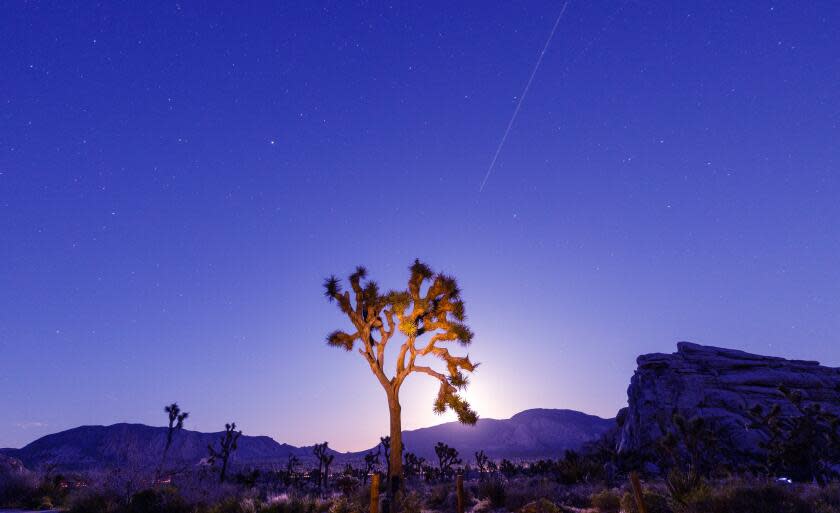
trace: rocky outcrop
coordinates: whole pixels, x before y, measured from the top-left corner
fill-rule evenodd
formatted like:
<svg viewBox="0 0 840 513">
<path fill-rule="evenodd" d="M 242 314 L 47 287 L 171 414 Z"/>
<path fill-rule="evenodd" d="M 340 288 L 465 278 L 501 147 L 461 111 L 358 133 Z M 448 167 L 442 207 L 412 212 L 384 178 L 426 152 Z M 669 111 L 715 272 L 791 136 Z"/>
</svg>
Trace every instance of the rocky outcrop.
<svg viewBox="0 0 840 513">
<path fill-rule="evenodd" d="M 752 424 L 747 410 L 758 404 L 768 409 L 778 403 L 784 415 L 796 415 L 794 407 L 779 391 L 780 385 L 802 392 L 807 402 L 818 402 L 827 410 L 840 414 L 840 369 L 821 366 L 818 362 L 794 360 L 751 354 L 741 351 L 680 342 L 676 353 L 642 355 L 637 360 L 638 367 L 628 389 L 628 407 L 619 414 L 620 431 L 617 443 L 620 452 L 656 450 L 657 441 L 669 430 L 674 413 L 678 413 L 687 418 L 702 416 L 717 429 L 724 442 L 731 448 L 746 453 L 758 453 L 762 433 L 748 427 Z"/>
</svg>

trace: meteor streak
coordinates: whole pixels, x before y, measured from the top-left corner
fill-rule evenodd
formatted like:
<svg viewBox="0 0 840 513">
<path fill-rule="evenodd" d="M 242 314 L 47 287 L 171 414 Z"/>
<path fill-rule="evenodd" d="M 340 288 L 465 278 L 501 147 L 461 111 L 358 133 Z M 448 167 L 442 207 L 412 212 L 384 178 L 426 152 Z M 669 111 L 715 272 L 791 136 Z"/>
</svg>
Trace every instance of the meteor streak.
<svg viewBox="0 0 840 513">
<path fill-rule="evenodd" d="M 501 139 L 495 152 L 479 189 L 479 193 L 482 192 L 495 166 L 496 162 L 519 112 L 545 54 L 554 36 L 558 26 L 569 2 L 565 2 L 558 16 L 547 40 L 539 56 L 522 93 Z"/>
</svg>

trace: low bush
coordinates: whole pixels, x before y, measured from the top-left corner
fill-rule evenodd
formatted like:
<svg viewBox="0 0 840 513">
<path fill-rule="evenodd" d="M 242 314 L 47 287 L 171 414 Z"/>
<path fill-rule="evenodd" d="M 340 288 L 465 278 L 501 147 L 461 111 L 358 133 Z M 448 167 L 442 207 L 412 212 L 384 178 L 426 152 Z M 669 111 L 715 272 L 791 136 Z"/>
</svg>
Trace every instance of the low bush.
<svg viewBox="0 0 840 513">
<path fill-rule="evenodd" d="M 416 491 L 410 491 L 408 492 L 400 492 L 396 498 L 396 503 L 397 507 L 396 510 L 402 513 L 421 513 L 423 504 L 422 496 Z M 365 513 L 366 510 L 363 510 L 359 513 Z"/>
<path fill-rule="evenodd" d="M 505 505 L 507 496 L 505 484 L 499 479 L 487 479 L 479 483 L 476 490 L 476 497 L 483 500 L 485 499 L 489 501 L 489 505 L 494 509 L 500 508 Z"/>
<path fill-rule="evenodd" d="M 668 498 L 663 494 L 656 491 L 647 489 L 643 491 L 643 499 L 648 513 L 674 513 L 670 507 Z M 621 508 L 624 513 L 639 513 L 639 511 L 633 493 L 628 491 L 621 497 Z M 771 513 L 769 511 L 764 513 Z"/>
<path fill-rule="evenodd" d="M 840 513 L 840 483 L 836 482 L 824 486 L 810 489 L 805 495 L 805 499 L 811 504 L 816 513 Z"/>
<path fill-rule="evenodd" d="M 536 501 L 531 502 L 519 509 L 519 513 L 561 513 L 562 511 L 559 507 L 548 499 L 543 498 Z"/>
<path fill-rule="evenodd" d="M 69 496 L 66 504 L 68 513 L 119 513 L 123 505 L 119 498 L 115 495 L 111 493 L 91 490 L 83 490 Z"/>
<path fill-rule="evenodd" d="M 737 483 L 725 485 L 720 489 L 712 489 L 708 495 L 688 502 L 680 511 L 687 513 L 727 513 L 731 512 L 746 513 L 814 513 L 815 509 L 800 494 L 797 487 L 770 483 Z"/>
<path fill-rule="evenodd" d="M 596 509 L 600 513 L 618 513 L 621 509 L 621 498 L 617 492 L 609 489 L 606 489 L 591 495 L 591 506 Z"/>
<path fill-rule="evenodd" d="M 160 489 L 149 489 L 140 491 L 133 495 L 131 500 L 126 509 L 126 513 L 190 513 L 191 509 L 174 488 L 164 488 Z"/>
</svg>

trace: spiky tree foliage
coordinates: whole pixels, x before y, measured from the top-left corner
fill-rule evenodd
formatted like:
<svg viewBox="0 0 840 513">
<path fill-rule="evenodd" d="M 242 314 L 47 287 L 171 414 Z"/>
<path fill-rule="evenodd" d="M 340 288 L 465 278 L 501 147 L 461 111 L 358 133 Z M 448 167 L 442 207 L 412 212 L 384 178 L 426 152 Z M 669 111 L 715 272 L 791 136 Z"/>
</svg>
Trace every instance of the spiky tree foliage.
<svg viewBox="0 0 840 513">
<path fill-rule="evenodd" d="M 483 480 L 487 471 L 489 459 L 483 450 L 482 450 L 475 453 L 476 466 L 477 466 L 479 473 L 479 479 Z"/>
<path fill-rule="evenodd" d="M 459 457 L 459 452 L 455 449 L 442 442 L 438 442 L 435 446 L 434 450 L 438 459 L 438 470 L 441 478 L 451 477 L 453 465 L 458 465 L 462 463 L 462 461 Z"/>
<path fill-rule="evenodd" d="M 164 411 L 167 415 L 168 419 L 168 425 L 166 441 L 160 463 L 156 472 L 156 480 L 159 478 L 165 464 L 166 459 L 174 438 L 175 433 L 183 428 L 184 421 L 188 418 L 189 412 L 182 412 L 177 403 L 172 403 L 171 405 L 165 406 Z"/>
<path fill-rule="evenodd" d="M 411 373 L 423 373 L 439 381 L 440 385 L 434 404 L 434 412 L 441 413 L 449 409 L 455 412 L 462 423 L 474 425 L 479 417 L 459 394 L 468 384 L 467 373 L 473 372 L 477 365 L 471 362 L 468 356 L 455 356 L 445 344 L 458 343 L 465 347 L 472 342 L 473 333 L 465 323 L 465 307 L 455 278 L 441 273 L 435 273 L 425 264 L 416 259 L 409 269 L 410 273 L 406 289 L 382 294 L 376 282 L 367 280 L 367 270 L 360 266 L 349 277 L 350 290 L 343 290 L 341 281 L 334 276 L 324 280 L 325 295 L 330 301 L 334 301 L 351 322 L 352 328 L 348 331 L 334 331 L 326 337 L 329 345 L 351 351 L 356 348 L 384 389 L 388 400 L 390 417 L 390 434 L 389 477 L 392 491 L 398 487 L 402 469 L 401 411 L 399 396 L 401 386 Z M 398 352 L 395 375 L 389 377 L 386 373 L 385 348 L 399 330 L 403 340 Z M 442 372 L 421 363 L 425 357 L 435 358 L 443 363 L 446 370 Z"/>
<path fill-rule="evenodd" d="M 229 459 L 232 453 L 237 450 L 238 439 L 242 436 L 242 431 L 236 431 L 236 423 L 230 423 L 225 425 L 225 432 L 220 438 L 220 445 L 219 450 L 208 444 L 209 463 L 213 466 L 217 461 L 221 461 L 220 478 L 220 482 L 225 482 Z"/>
</svg>

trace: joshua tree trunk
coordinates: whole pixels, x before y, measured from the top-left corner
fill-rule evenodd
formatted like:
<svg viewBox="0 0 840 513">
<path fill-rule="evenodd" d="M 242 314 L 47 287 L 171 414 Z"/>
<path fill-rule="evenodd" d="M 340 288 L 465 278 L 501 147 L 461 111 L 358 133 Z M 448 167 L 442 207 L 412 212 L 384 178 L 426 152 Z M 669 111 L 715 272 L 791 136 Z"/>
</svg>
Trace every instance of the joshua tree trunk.
<svg viewBox="0 0 840 513">
<path fill-rule="evenodd" d="M 389 461 L 390 475 L 388 476 L 391 493 L 394 493 L 400 488 L 401 484 L 400 480 L 402 475 L 402 451 L 401 428 L 401 407 L 399 402 L 398 391 L 394 390 L 388 392 L 388 399 L 390 418 L 390 450 Z"/>
<path fill-rule="evenodd" d="M 228 459 L 225 457 L 223 461 L 220 473 L 220 482 L 223 483 L 225 482 L 226 476 L 227 467 L 228 463 Z"/>
</svg>

